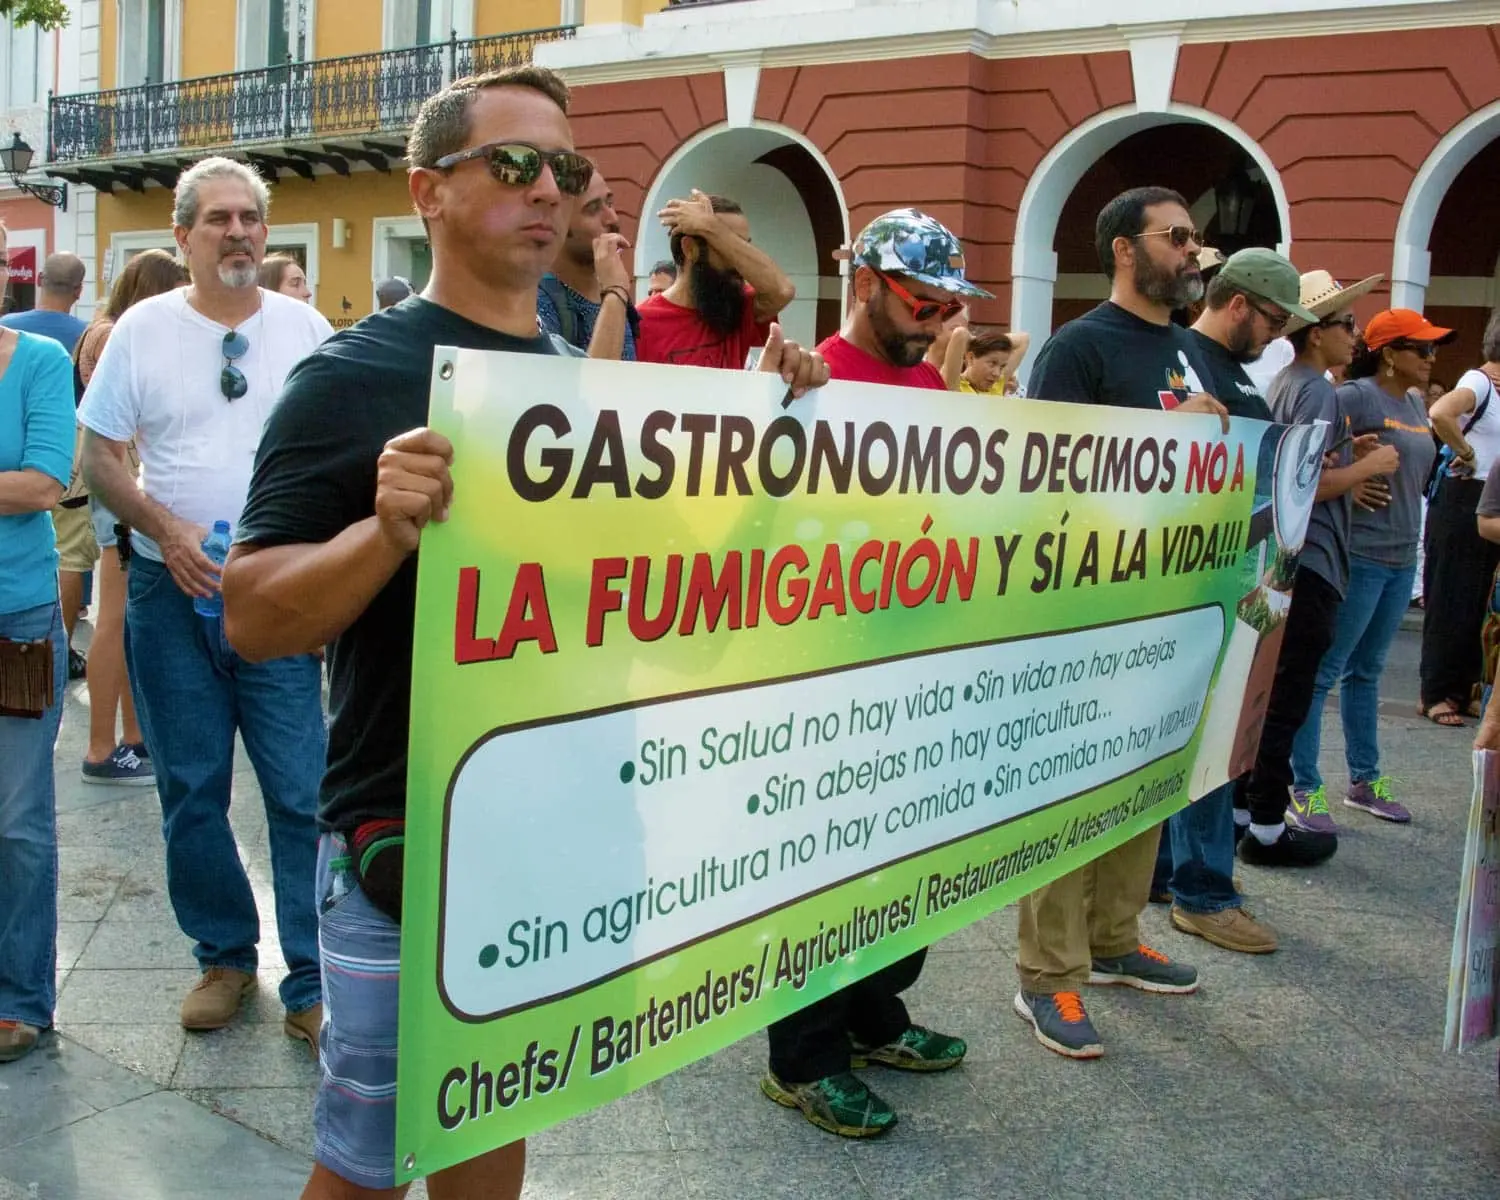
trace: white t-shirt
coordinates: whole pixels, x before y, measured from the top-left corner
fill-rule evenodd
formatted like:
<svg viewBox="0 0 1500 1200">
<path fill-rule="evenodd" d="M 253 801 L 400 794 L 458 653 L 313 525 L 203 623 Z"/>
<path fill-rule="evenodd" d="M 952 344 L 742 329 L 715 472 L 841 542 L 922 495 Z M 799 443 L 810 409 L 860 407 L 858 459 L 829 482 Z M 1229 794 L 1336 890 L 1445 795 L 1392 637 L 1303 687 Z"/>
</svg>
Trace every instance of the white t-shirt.
<svg viewBox="0 0 1500 1200">
<path fill-rule="evenodd" d="M 1475 397 L 1475 407 L 1459 417 L 1458 424 L 1461 431 L 1482 404 L 1489 400 L 1482 417 L 1467 431 L 1466 439 L 1475 451 L 1473 478 L 1482 482 L 1488 478 L 1491 466 L 1500 454 L 1500 388 L 1495 388 L 1486 374 L 1479 369 L 1469 369 L 1458 381 L 1457 388 L 1468 389 Z"/>
<path fill-rule="evenodd" d="M 1242 364 L 1243 369 L 1262 396 L 1269 395 L 1271 384 L 1280 371 L 1290 364 L 1295 358 L 1295 351 L 1288 339 L 1283 336 L 1268 343 L 1259 358 L 1251 362 Z"/>
<path fill-rule="evenodd" d="M 235 363 L 248 382 L 248 393 L 231 403 L 220 390 L 220 376 L 225 363 L 222 342 L 230 329 L 204 316 L 187 303 L 186 289 L 178 289 L 133 305 L 116 323 L 88 386 L 77 418 L 102 437 L 123 443 L 134 438 L 141 462 L 140 487 L 153 499 L 178 516 L 209 529 L 217 519 L 236 524 L 246 501 L 254 458 L 262 432 L 290 370 L 333 332 L 329 322 L 310 305 L 260 288 L 261 309 L 237 327 L 250 346 Z M 155 542 L 135 530 L 131 549 L 157 561 L 162 557 Z"/>
</svg>

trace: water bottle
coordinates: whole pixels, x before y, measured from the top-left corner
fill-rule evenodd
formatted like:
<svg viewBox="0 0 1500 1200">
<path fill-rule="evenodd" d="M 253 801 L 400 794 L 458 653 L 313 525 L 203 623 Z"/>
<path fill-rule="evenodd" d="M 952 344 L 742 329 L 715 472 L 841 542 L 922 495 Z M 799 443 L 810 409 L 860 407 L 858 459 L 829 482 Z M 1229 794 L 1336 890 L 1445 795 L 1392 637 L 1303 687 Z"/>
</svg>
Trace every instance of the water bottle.
<svg viewBox="0 0 1500 1200">
<path fill-rule="evenodd" d="M 213 531 L 204 540 L 201 545 L 203 552 L 221 572 L 226 561 L 230 546 L 230 525 L 228 521 L 220 520 L 214 522 Z M 199 615 L 210 618 L 220 617 L 223 611 L 221 594 L 217 591 L 208 597 L 194 597 L 193 604 L 194 609 Z"/>
</svg>

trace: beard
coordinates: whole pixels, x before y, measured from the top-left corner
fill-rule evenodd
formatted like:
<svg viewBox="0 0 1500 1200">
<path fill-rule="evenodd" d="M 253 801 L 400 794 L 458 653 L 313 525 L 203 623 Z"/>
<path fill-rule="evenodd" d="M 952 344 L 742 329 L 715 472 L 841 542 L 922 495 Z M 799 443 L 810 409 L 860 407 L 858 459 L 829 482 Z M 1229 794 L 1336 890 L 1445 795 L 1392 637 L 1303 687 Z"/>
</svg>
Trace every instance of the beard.
<svg viewBox="0 0 1500 1200">
<path fill-rule="evenodd" d="M 886 310 L 886 291 L 882 282 L 882 293 L 878 302 L 872 301 L 867 306 L 872 330 L 885 358 L 895 366 L 910 368 L 920 363 L 935 340 L 935 336 L 926 334 L 907 334 L 897 328 Z"/>
<path fill-rule="evenodd" d="M 218 269 L 218 277 L 225 286 L 236 289 L 245 288 L 255 285 L 258 281 L 258 270 L 253 264 L 240 267 L 230 267 L 221 263 Z"/>
<path fill-rule="evenodd" d="M 1226 347 L 1232 360 L 1240 364 L 1251 363 L 1261 358 L 1266 347 L 1266 343 L 1256 346 L 1254 340 L 1254 314 L 1250 314 L 1230 331 Z"/>
<path fill-rule="evenodd" d="M 701 320 L 716 334 L 726 336 L 739 329 L 743 321 L 746 299 L 742 277 L 733 270 L 718 271 L 701 257 L 692 262 L 690 277 L 694 300 Z"/>
<path fill-rule="evenodd" d="M 1159 267 L 1146 254 L 1138 254 L 1134 263 L 1133 280 L 1137 292 L 1149 301 L 1175 309 L 1184 308 L 1199 301 L 1204 295 L 1204 282 L 1195 265 L 1186 266 L 1179 271 L 1173 271 Z"/>
<path fill-rule="evenodd" d="M 245 288 L 256 285 L 258 281 L 258 267 L 253 261 L 253 245 L 248 241 L 232 241 L 226 243 L 217 271 L 219 279 L 227 288 Z M 252 257 L 252 263 L 239 267 L 227 267 L 223 260 L 232 254 L 243 254 Z"/>
</svg>

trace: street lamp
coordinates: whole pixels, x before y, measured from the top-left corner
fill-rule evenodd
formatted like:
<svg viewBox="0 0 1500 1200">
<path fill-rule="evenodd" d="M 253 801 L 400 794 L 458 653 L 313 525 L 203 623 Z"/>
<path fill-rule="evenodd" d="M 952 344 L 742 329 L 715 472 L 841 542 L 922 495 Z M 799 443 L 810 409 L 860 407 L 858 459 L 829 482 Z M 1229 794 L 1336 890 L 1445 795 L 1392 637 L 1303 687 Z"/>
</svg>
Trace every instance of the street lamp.
<svg viewBox="0 0 1500 1200">
<path fill-rule="evenodd" d="M 21 177 L 29 170 L 35 153 L 18 131 L 13 133 L 11 146 L 0 148 L 0 168 L 9 174 L 15 187 L 23 192 L 52 206 L 67 211 L 67 185 L 36 185 L 25 182 Z"/>
</svg>

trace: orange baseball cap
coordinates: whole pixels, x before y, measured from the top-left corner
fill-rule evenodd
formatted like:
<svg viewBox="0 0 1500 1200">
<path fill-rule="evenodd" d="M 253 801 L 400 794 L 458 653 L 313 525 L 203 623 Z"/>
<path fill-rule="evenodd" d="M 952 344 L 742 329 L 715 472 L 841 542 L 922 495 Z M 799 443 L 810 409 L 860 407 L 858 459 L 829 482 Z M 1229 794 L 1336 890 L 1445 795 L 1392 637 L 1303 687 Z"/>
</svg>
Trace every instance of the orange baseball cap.
<svg viewBox="0 0 1500 1200">
<path fill-rule="evenodd" d="M 1376 314 L 1365 326 L 1363 335 L 1366 346 L 1375 351 L 1398 340 L 1427 341 L 1441 344 L 1450 341 L 1456 336 L 1454 330 L 1436 326 L 1427 321 L 1422 314 L 1410 309 L 1391 309 Z"/>
</svg>

